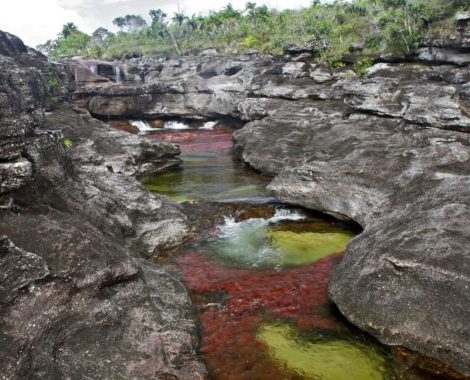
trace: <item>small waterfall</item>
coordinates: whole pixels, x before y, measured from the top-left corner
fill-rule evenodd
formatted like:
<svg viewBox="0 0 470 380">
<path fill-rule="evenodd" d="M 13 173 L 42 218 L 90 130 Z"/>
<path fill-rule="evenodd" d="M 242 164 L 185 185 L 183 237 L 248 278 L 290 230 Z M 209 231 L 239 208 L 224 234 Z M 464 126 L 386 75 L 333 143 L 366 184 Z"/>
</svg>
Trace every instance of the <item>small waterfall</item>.
<svg viewBox="0 0 470 380">
<path fill-rule="evenodd" d="M 90 64 L 89 67 L 90 70 L 93 74 L 98 75 L 98 65 L 96 64 Z"/>
<path fill-rule="evenodd" d="M 306 219 L 306 215 L 303 214 L 299 211 L 294 211 L 287 209 L 281 208 L 277 208 L 274 216 L 267 220 L 271 223 L 276 223 L 282 221 L 297 221 L 301 220 Z"/>
<path fill-rule="evenodd" d="M 208 122 L 207 122 L 201 127 L 198 129 L 209 130 L 213 130 L 214 128 L 218 123 L 217 121 L 210 121 Z"/>
<path fill-rule="evenodd" d="M 119 66 L 113 66 L 114 74 L 116 79 L 116 83 L 122 83 L 122 74 L 121 70 Z"/>
<path fill-rule="evenodd" d="M 138 128 L 140 132 L 156 131 L 155 130 L 155 129 L 150 126 L 146 121 L 138 120 L 133 120 L 135 121 L 130 121 L 130 124 Z"/>
</svg>

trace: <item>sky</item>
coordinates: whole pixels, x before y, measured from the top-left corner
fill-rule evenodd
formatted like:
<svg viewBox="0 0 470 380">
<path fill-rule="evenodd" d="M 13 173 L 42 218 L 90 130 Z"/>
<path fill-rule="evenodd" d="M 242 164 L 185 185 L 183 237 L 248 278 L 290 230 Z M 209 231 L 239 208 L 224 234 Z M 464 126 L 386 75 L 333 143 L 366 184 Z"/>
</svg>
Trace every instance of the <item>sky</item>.
<svg viewBox="0 0 470 380">
<path fill-rule="evenodd" d="M 229 2 L 233 4 L 235 8 L 242 10 L 248 0 L 128 0 L 4 0 L 0 14 L 0 30 L 7 31 L 20 37 L 28 45 L 33 47 L 57 36 L 62 29 L 62 25 L 68 22 L 73 22 L 83 31 L 90 34 L 99 27 L 102 26 L 114 31 L 115 29 L 111 22 L 114 18 L 128 14 L 138 14 L 148 18 L 148 10 L 162 8 L 169 16 L 178 11 L 183 11 L 187 14 L 206 14 L 211 10 L 219 10 Z M 307 7 L 312 0 L 250 0 L 260 5 L 265 4 L 271 7 L 279 9 Z"/>
</svg>

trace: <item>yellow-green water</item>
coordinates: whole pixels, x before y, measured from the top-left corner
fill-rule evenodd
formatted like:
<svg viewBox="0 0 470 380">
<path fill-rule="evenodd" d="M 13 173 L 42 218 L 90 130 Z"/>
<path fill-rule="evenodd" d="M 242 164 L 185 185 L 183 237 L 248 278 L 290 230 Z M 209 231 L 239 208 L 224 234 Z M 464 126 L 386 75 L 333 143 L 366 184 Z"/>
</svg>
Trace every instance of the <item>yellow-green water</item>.
<svg viewBox="0 0 470 380">
<path fill-rule="evenodd" d="M 293 266 L 309 264 L 335 253 L 342 253 L 346 248 L 348 243 L 355 235 L 351 232 L 346 231 L 338 232 L 305 232 L 283 231 L 278 230 L 274 231 L 271 230 L 266 233 L 271 247 L 282 254 L 272 259 L 271 263 L 274 265 Z"/>
<path fill-rule="evenodd" d="M 292 371 L 306 379 L 323 380 L 386 380 L 387 364 L 386 359 L 372 348 L 344 340 L 333 340 L 322 342 L 312 342 L 304 339 L 290 326 L 286 324 L 269 324 L 261 327 L 256 338 L 267 346 L 269 354 L 279 367 Z"/>
</svg>

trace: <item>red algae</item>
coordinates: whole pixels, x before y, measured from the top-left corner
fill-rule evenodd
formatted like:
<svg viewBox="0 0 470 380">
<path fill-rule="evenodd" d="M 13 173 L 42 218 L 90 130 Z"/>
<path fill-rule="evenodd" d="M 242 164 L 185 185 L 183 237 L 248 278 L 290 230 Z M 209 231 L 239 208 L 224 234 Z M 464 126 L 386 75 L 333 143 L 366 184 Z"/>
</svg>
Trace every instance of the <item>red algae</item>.
<svg viewBox="0 0 470 380">
<path fill-rule="evenodd" d="M 231 149 L 233 145 L 232 138 L 232 131 L 219 129 L 211 131 L 196 131 L 160 133 L 146 136 L 149 138 L 162 140 L 179 144 L 183 153 L 211 152 L 228 149 Z"/>
<path fill-rule="evenodd" d="M 219 267 L 203 256 L 195 252 L 190 252 L 178 258 L 177 262 L 183 278 L 188 287 L 196 294 L 219 292 L 225 294 L 227 299 L 226 304 L 213 306 L 202 313 L 201 319 L 203 334 L 201 350 L 214 378 L 225 379 L 298 379 L 299 375 L 278 368 L 266 352 L 264 345 L 256 339 L 258 329 L 266 320 L 285 321 L 293 324 L 301 333 L 317 329 L 339 330 L 343 328 L 330 316 L 324 316 L 324 306 L 329 304 L 327 290 L 328 282 L 334 269 L 341 259 L 341 255 L 334 255 L 304 267 L 284 270 L 280 272 L 272 271 L 256 271 Z"/>
</svg>

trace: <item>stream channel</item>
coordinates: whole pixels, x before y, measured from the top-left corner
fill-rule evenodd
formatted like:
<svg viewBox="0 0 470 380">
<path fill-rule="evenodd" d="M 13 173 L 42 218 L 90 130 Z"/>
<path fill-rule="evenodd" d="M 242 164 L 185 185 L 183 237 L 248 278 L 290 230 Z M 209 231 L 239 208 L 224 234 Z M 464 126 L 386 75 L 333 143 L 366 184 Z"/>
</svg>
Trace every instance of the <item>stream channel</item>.
<svg viewBox="0 0 470 380">
<path fill-rule="evenodd" d="M 324 215 L 282 204 L 269 196 L 265 188 L 271 179 L 246 168 L 232 156 L 232 128 L 222 122 L 209 122 L 190 127 L 180 121 L 167 123 L 166 127 L 158 130 L 147 128 L 145 122 L 134 122 L 148 138 L 161 139 L 179 144 L 182 151 L 183 168 L 166 172 L 152 178 L 141 179 L 149 191 L 165 195 L 182 204 L 197 230 L 190 241 L 155 260 L 180 276 L 190 293 L 199 322 L 200 342 L 199 353 L 207 367 L 210 379 L 310 379 L 333 380 L 431 379 L 397 358 L 396 354 L 347 322 L 328 298 L 327 285 L 349 241 L 360 232 L 360 228 L 340 222 Z"/>
</svg>

